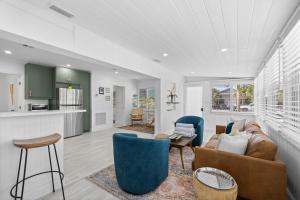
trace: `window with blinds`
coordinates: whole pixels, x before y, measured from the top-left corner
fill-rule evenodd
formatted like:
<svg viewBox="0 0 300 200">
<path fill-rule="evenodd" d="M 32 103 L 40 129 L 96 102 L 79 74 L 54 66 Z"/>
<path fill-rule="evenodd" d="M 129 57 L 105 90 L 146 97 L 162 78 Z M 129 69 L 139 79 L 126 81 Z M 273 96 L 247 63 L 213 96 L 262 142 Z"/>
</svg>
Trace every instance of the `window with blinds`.
<svg viewBox="0 0 300 200">
<path fill-rule="evenodd" d="M 285 38 L 273 54 L 266 63 L 262 71 L 258 75 L 255 80 L 256 95 L 258 96 L 255 99 L 257 107 L 256 112 L 258 120 L 273 122 L 280 127 L 283 133 L 293 133 L 300 134 L 300 21 L 295 26 Z"/>
<path fill-rule="evenodd" d="M 299 21 L 283 41 L 282 46 L 283 70 L 283 80 L 284 102 L 284 121 L 283 126 L 285 130 L 291 131 L 295 133 L 300 134 L 300 23 Z"/>
</svg>

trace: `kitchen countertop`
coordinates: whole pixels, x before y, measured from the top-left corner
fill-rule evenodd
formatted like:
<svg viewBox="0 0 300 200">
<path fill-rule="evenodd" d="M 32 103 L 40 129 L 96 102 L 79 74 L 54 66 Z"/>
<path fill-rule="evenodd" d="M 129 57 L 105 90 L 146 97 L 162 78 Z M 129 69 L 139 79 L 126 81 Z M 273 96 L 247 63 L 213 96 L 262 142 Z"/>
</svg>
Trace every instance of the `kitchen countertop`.
<svg viewBox="0 0 300 200">
<path fill-rule="evenodd" d="M 46 111 L 32 111 L 14 112 L 0 112 L 0 118 L 20 117 L 32 116 L 45 115 L 53 115 L 69 113 L 82 112 L 86 112 L 86 110 L 48 110 Z"/>
</svg>

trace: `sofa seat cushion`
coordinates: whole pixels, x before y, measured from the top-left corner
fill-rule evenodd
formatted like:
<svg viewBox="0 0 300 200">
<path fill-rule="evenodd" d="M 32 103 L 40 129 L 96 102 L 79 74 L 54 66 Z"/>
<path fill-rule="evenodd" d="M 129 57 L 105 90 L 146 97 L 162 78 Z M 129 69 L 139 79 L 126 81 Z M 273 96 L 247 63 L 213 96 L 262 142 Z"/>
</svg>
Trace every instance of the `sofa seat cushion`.
<svg viewBox="0 0 300 200">
<path fill-rule="evenodd" d="M 274 160 L 277 152 L 277 145 L 273 143 L 271 139 L 270 139 L 264 134 L 260 131 L 260 133 L 253 133 L 248 142 L 248 146 L 245 155 L 257 158 L 268 160 Z"/>
</svg>

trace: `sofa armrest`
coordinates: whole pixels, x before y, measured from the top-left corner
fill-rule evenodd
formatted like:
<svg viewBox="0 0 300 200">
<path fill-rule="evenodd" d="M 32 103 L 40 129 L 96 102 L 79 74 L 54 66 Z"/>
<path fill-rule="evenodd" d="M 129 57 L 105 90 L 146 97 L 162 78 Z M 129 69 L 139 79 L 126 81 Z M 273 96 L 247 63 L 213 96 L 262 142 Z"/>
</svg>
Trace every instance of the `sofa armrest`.
<svg viewBox="0 0 300 200">
<path fill-rule="evenodd" d="M 197 147 L 195 150 L 195 158 L 193 164 L 193 168 L 194 170 L 201 167 L 211 167 L 223 170 L 233 176 L 237 183 L 240 196 L 249 199 L 254 199 L 258 200 L 263 199 L 286 199 L 287 178 L 286 177 L 286 168 L 284 163 L 280 161 L 272 161 L 255 158 L 247 156 L 230 153 L 214 149 L 210 149 L 202 147 Z"/>
<path fill-rule="evenodd" d="M 227 126 L 221 125 L 216 125 L 216 134 L 218 134 L 225 133 L 226 127 Z"/>
</svg>

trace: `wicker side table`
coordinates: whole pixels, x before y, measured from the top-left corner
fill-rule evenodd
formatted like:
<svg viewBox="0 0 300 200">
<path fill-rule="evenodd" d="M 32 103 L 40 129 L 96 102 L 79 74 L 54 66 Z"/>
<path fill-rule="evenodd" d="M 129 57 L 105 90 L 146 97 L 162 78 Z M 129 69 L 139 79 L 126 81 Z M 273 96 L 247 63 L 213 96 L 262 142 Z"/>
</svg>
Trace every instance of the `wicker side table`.
<svg viewBox="0 0 300 200">
<path fill-rule="evenodd" d="M 238 191 L 238 187 L 234 179 L 227 173 L 221 170 L 220 170 L 213 168 L 206 167 L 204 168 L 200 168 L 195 171 L 193 175 L 193 184 L 194 188 L 199 200 L 236 200 Z"/>
</svg>

